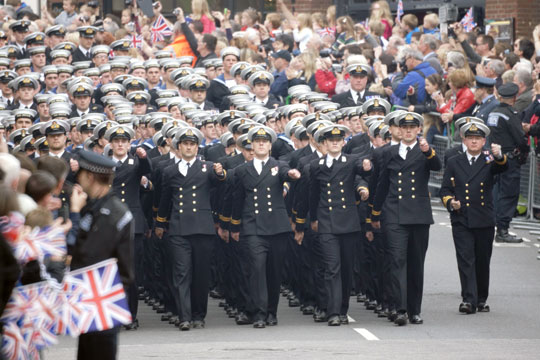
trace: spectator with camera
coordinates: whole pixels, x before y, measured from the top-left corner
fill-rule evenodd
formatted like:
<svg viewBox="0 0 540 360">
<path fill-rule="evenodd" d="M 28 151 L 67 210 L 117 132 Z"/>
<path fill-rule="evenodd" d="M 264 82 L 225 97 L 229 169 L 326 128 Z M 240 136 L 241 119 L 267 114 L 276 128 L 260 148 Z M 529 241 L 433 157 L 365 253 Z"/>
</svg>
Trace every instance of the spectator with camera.
<svg viewBox="0 0 540 360">
<path fill-rule="evenodd" d="M 393 84 L 393 91 L 396 96 L 401 99 L 403 103 L 406 103 L 407 93 L 412 94 L 413 92 L 417 94 L 417 101 L 423 103 L 426 97 L 425 82 L 425 78 L 437 72 L 427 61 L 424 61 L 424 56 L 420 51 L 412 49 L 411 47 L 405 47 L 400 54 L 400 61 L 399 66 L 402 73 L 406 74 L 401 81 Z"/>
</svg>

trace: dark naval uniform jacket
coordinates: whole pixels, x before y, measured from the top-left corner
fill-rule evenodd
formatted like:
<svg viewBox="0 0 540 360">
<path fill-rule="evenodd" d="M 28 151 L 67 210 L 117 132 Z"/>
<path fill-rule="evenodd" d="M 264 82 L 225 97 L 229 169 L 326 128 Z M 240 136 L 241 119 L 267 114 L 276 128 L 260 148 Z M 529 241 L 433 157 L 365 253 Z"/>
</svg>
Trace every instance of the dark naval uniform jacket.
<svg viewBox="0 0 540 360">
<path fill-rule="evenodd" d="M 289 221 L 283 196 L 284 182 L 289 181 L 295 181 L 288 176 L 290 168 L 287 163 L 269 157 L 262 170 L 260 176 L 255 168 L 253 161 L 248 162 L 235 168 L 235 174 L 230 231 L 235 232 L 241 231 L 241 235 L 255 235 L 264 236 L 280 234 L 292 231 Z"/>
<path fill-rule="evenodd" d="M 121 202 L 126 204 L 129 208 L 133 215 L 135 220 L 135 234 L 140 234 L 145 232 L 145 219 L 140 200 L 140 184 L 142 176 L 151 173 L 152 169 L 150 161 L 148 157 L 144 158 L 140 158 L 136 156 L 129 155 L 122 165 L 116 168 L 115 175 L 112 186 L 113 191 L 117 195 Z"/>
<path fill-rule="evenodd" d="M 452 224 L 459 223 L 468 228 L 482 228 L 495 226 L 495 218 L 493 206 L 493 196 L 492 191 L 494 184 L 494 179 L 496 175 L 507 170 L 508 166 L 506 156 L 499 160 L 495 160 L 488 151 L 483 151 L 473 165 L 470 165 L 466 152 L 454 157 L 449 160 L 446 167 L 440 192 L 440 196 L 445 206 L 450 213 L 450 217 Z M 460 200 L 461 206 L 460 210 L 454 211 L 450 204 L 450 199 Z"/>
<path fill-rule="evenodd" d="M 224 176 L 218 176 L 213 169 L 213 163 L 196 159 L 184 177 L 179 169 L 179 164 L 173 164 L 164 169 L 162 180 L 162 188 L 156 226 L 161 227 L 168 221 L 168 227 L 169 235 L 174 236 L 205 235 L 215 235 L 211 203 L 211 189 L 226 178 L 226 173 L 224 169 Z"/>
<path fill-rule="evenodd" d="M 327 155 L 319 159 L 312 160 L 310 164 L 309 209 L 311 221 L 318 221 L 318 232 L 330 234 L 344 234 L 361 231 L 361 227 L 358 216 L 356 201 L 356 193 L 357 187 L 356 176 L 368 176 L 370 172 L 365 172 L 362 164 L 363 158 L 356 155 L 350 155 L 342 153 L 340 157 L 336 159 L 330 168 L 326 165 Z M 367 180 L 363 183 L 367 188 Z"/>
<path fill-rule="evenodd" d="M 410 150 L 405 161 L 399 154 L 399 144 L 391 146 L 388 150 L 383 152 L 382 165 L 372 211 L 372 221 L 378 221 L 382 210 L 384 214 L 386 223 L 405 225 L 424 224 L 434 224 L 428 187 L 430 172 L 440 170 L 442 166 L 441 162 L 434 149 L 430 148 L 426 153 L 421 152 L 418 141 L 415 146 Z"/>
</svg>

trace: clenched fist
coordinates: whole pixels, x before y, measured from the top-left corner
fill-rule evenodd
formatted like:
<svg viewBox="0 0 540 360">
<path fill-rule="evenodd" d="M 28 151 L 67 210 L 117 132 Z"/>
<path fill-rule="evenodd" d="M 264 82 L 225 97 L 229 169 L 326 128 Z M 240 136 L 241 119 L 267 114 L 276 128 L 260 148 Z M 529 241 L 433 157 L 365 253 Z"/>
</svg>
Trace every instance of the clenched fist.
<svg viewBox="0 0 540 360">
<path fill-rule="evenodd" d="M 419 146 L 421 151 L 425 153 L 429 151 L 430 149 L 430 147 L 426 139 L 422 137 L 420 137 L 419 140 Z"/>
</svg>

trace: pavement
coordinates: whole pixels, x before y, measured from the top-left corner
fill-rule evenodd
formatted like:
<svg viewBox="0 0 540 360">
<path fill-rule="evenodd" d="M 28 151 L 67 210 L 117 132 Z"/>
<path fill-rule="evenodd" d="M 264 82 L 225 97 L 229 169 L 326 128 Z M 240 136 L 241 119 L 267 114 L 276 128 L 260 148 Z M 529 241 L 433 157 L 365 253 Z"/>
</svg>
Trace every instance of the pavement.
<svg viewBox="0 0 540 360">
<path fill-rule="evenodd" d="M 139 309 L 140 328 L 135 331 L 121 331 L 118 359 L 278 359 L 389 359 L 529 359 L 540 358 L 540 261 L 536 259 L 540 241 L 526 229 L 510 229 L 527 240 L 521 244 L 495 244 L 492 260 L 489 304 L 492 312 L 463 315 L 458 312 L 460 288 L 457 266 L 448 215 L 441 209 L 434 208 L 435 225 L 431 227 L 429 248 L 426 256 L 424 293 L 422 316 L 425 324 L 398 327 L 368 311 L 351 296 L 350 325 L 329 328 L 325 323 L 314 323 L 311 316 L 303 316 L 297 308 L 289 308 L 283 297 L 278 313 L 279 326 L 256 330 L 249 326 L 237 326 L 218 306 L 218 300 L 210 299 L 205 329 L 180 332 L 176 327 L 160 321 L 160 315 L 141 302 Z M 44 359 L 75 359 L 77 340 L 63 336 L 57 345 L 44 352 Z"/>
</svg>

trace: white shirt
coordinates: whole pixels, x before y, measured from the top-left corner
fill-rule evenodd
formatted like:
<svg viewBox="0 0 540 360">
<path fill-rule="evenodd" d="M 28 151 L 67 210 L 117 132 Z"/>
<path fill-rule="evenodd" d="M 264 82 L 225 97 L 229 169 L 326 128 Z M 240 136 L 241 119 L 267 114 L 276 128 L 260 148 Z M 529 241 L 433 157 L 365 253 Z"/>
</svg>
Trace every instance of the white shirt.
<svg viewBox="0 0 540 360">
<path fill-rule="evenodd" d="M 396 141 L 392 140 L 390 141 L 390 145 L 396 145 L 400 143 L 398 142 L 394 142 Z"/>
<path fill-rule="evenodd" d="M 51 152 L 49 152 L 49 156 L 58 157 L 56 158 L 61 158 L 65 151 L 66 150 L 61 150 L 63 151 L 57 154 L 55 154 Z"/>
<path fill-rule="evenodd" d="M 265 165 L 268 161 L 269 157 L 265 158 L 267 159 L 261 160 L 254 158 L 253 161 L 254 166 L 259 175 L 262 173 L 263 167 L 263 161 Z"/>
<path fill-rule="evenodd" d="M 416 140 L 413 144 L 407 145 L 400 143 L 399 151 L 399 155 L 405 160 L 407 155 L 407 147 L 408 147 L 412 150 L 416 144 L 417 142 Z"/>
<path fill-rule="evenodd" d="M 113 156 L 112 159 L 114 161 L 117 163 L 120 161 L 123 163 L 121 164 L 126 163 L 124 162 L 128 159 L 128 155 L 127 154 L 121 159 L 119 159 Z"/>
<path fill-rule="evenodd" d="M 463 142 L 462 145 L 462 151 L 465 152 L 467 151 L 467 148 L 465 144 Z"/>
<path fill-rule="evenodd" d="M 33 104 L 33 102 L 32 102 L 28 105 L 24 105 L 23 103 L 19 103 L 19 109 L 31 109 L 31 108 Z"/>
<path fill-rule="evenodd" d="M 468 151 L 466 153 L 469 164 L 472 165 L 471 161 L 474 156 L 475 161 L 479 161 L 478 160 L 481 154 L 479 154 L 475 156 L 471 155 Z"/>
<path fill-rule="evenodd" d="M 178 167 L 180 172 L 183 176 L 186 176 L 188 171 L 188 168 L 192 166 L 194 163 L 196 159 L 197 158 L 193 158 L 192 160 L 188 162 L 184 160 L 182 160 L 178 163 Z"/>
<path fill-rule="evenodd" d="M 88 50 L 83 47 L 80 45 L 79 44 L 79 48 L 82 53 L 87 57 L 90 57 L 90 51 L 88 48 Z"/>
<path fill-rule="evenodd" d="M 88 109 L 85 111 L 84 111 L 77 109 L 77 111 L 79 115 L 79 117 L 81 117 L 89 113 L 89 109 Z"/>
<path fill-rule="evenodd" d="M 324 155 L 318 150 L 315 151 L 319 159 L 323 157 Z"/>
<path fill-rule="evenodd" d="M 326 166 L 329 168 L 331 168 L 334 162 L 334 158 L 337 162 L 337 160 L 341 155 L 340 153 L 337 157 L 333 157 L 329 154 L 328 153 L 326 160 Z"/>
<path fill-rule="evenodd" d="M 313 153 L 317 151 L 317 149 L 310 143 L 309 142 L 309 146 L 312 152 Z"/>
<path fill-rule="evenodd" d="M 353 99 L 356 104 L 358 103 L 358 99 L 362 99 L 364 95 L 365 91 L 365 90 L 358 92 L 352 89 L 350 89 L 351 94 Z"/>
<path fill-rule="evenodd" d="M 262 99 L 262 100 L 257 98 L 257 97 L 254 98 L 254 102 L 258 104 L 266 105 L 267 101 L 268 103 L 269 97 L 268 95 L 266 98 Z"/>
</svg>

